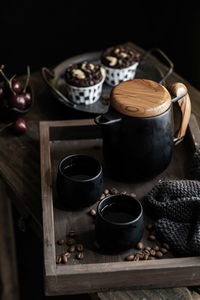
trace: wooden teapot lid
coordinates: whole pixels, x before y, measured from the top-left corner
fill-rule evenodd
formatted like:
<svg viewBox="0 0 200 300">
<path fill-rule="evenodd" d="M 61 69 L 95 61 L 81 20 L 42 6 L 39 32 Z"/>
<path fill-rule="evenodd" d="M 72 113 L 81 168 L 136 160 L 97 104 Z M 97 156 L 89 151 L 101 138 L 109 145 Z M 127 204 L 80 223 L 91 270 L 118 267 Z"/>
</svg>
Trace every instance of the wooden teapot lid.
<svg viewBox="0 0 200 300">
<path fill-rule="evenodd" d="M 122 82 L 113 88 L 111 95 L 111 103 L 112 107 L 119 112 L 125 115 L 136 117 L 149 117 L 158 115 L 166 111 L 170 107 L 171 103 L 171 98 L 170 94 L 166 88 L 162 85 L 158 83 L 151 80 L 143 79 L 135 79 Z"/>
</svg>

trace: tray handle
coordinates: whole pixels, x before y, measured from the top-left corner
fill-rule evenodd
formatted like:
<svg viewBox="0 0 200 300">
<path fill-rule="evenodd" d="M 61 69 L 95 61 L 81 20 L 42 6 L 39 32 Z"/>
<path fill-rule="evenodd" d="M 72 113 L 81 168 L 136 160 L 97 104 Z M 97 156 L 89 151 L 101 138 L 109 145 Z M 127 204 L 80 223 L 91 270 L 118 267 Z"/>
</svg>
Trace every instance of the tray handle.
<svg viewBox="0 0 200 300">
<path fill-rule="evenodd" d="M 41 71 L 42 77 L 47 85 L 53 92 L 58 98 L 59 96 L 60 101 L 65 104 L 66 103 L 73 108 L 74 108 L 77 106 L 71 102 L 58 90 L 50 84 L 50 80 L 54 79 L 55 76 L 53 71 L 50 70 L 46 67 L 42 67 Z"/>
<path fill-rule="evenodd" d="M 157 48 L 151 48 L 144 54 L 140 62 L 144 61 L 148 56 L 154 53 L 159 54 L 159 55 L 166 64 L 168 69 L 164 74 L 163 73 L 158 67 L 159 66 L 155 66 L 159 69 L 160 74 L 162 74 L 163 74 L 163 76 L 159 83 L 161 83 L 162 84 L 170 75 L 173 72 L 174 66 L 173 62 L 168 58 L 168 57 L 161 49 Z"/>
</svg>

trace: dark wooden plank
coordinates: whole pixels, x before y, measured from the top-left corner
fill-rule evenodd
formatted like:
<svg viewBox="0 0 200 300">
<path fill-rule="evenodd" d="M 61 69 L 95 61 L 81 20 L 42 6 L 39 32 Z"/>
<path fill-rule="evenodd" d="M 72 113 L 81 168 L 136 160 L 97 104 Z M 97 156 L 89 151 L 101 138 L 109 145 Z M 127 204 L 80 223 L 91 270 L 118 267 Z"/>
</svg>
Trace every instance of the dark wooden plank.
<svg viewBox="0 0 200 300">
<path fill-rule="evenodd" d="M 137 288 L 150 287 L 162 287 L 190 285 L 194 285 L 200 283 L 200 275 L 197 271 L 200 265 L 199 258 L 173 258 L 171 253 L 164 259 L 152 262 L 128 263 L 123 260 L 130 252 L 130 250 L 120 254 L 110 254 L 97 250 L 94 246 L 95 239 L 93 219 L 88 214 L 89 208 L 74 212 L 64 210 L 57 201 L 55 189 L 55 183 L 59 161 L 65 156 L 72 153 L 83 153 L 92 155 L 101 161 L 103 165 L 104 173 L 105 187 L 117 187 L 120 192 L 125 190 L 129 193 L 134 192 L 140 201 L 158 180 L 170 179 L 187 178 L 192 155 L 195 149 L 194 139 L 196 141 L 199 134 L 199 129 L 194 117 L 192 116 L 189 129 L 184 141 L 175 148 L 172 161 L 167 169 L 163 173 L 152 180 L 137 184 L 131 183 L 116 182 L 107 176 L 101 151 L 102 141 L 99 137 L 94 138 L 95 126 L 93 120 L 75 121 L 51 122 L 41 122 L 41 159 L 43 202 L 44 211 L 46 211 L 44 222 L 44 238 L 48 237 L 44 244 L 44 247 L 53 247 L 53 255 L 48 255 L 47 249 L 43 249 L 46 254 L 45 264 L 54 265 L 53 269 L 46 273 L 46 293 L 49 295 L 77 293 L 83 293 L 119 287 L 133 287 Z M 66 265 L 56 265 L 55 260 L 55 255 L 61 255 L 69 249 L 66 244 L 60 246 L 54 243 L 59 239 L 65 239 L 70 229 L 74 229 L 77 234 L 77 239 L 85 245 L 84 258 L 80 263 L 72 254 Z M 59 137 L 59 131 L 64 132 L 62 127 L 67 127 L 69 126 L 71 133 L 65 140 L 59 140 L 50 139 L 48 138 Z M 79 136 L 77 126 L 81 127 L 81 124 L 87 127 L 86 140 Z M 147 243 L 147 232 L 145 232 L 143 240 L 144 244 L 150 245 L 149 240 Z M 78 139 L 71 138 L 74 126 L 75 130 L 75 135 Z M 49 136 L 48 130 L 54 128 L 53 135 Z M 162 276 L 163 272 L 167 274 L 167 278 Z M 55 237 L 52 238 L 52 231 L 55 232 Z M 147 215 L 145 219 L 149 223 Z M 53 178 L 51 183 L 50 174 Z M 52 206 L 54 200 L 54 210 Z M 87 126 L 87 121 L 90 126 Z"/>
<path fill-rule="evenodd" d="M 7 195 L 5 185 L 0 178 L 0 198 L 1 196 L 0 205 L 0 263 L 0 298 L 3 300 L 19 300 L 19 292 L 18 277 L 16 257 L 15 248 L 14 231 L 13 226 L 12 215 L 11 200 Z"/>
</svg>

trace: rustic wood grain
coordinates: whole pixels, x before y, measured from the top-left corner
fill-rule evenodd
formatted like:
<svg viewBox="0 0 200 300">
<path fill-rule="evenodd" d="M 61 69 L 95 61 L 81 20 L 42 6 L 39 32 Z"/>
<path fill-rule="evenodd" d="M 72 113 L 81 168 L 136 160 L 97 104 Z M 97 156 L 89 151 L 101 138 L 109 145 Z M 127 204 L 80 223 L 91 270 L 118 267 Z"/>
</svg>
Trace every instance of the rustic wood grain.
<svg viewBox="0 0 200 300">
<path fill-rule="evenodd" d="M 166 88 L 162 85 L 158 83 L 151 80 L 141 79 L 133 79 L 135 80 L 130 80 L 123 82 L 114 87 L 111 93 L 111 103 L 114 108 L 119 112 L 125 115 L 136 117 L 150 117 L 158 115 L 166 111 L 171 105 L 171 97 L 169 93 Z"/>
<path fill-rule="evenodd" d="M 58 165 L 61 159 L 69 154 L 76 153 L 88 154 L 93 156 L 102 162 L 104 175 L 105 187 L 108 188 L 115 187 L 121 192 L 125 190 L 129 193 L 133 192 L 137 195 L 137 199 L 141 201 L 146 194 L 159 180 L 172 179 L 180 179 L 187 178 L 192 155 L 195 149 L 193 138 L 200 135 L 199 128 L 192 122 L 196 119 L 192 117 L 190 122 L 192 125 L 189 129 L 185 139 L 182 143 L 175 148 L 172 161 L 168 168 L 161 174 L 152 180 L 141 183 L 132 183 L 116 182 L 108 176 L 103 160 L 101 146 L 102 148 L 102 140 L 99 135 L 98 126 L 94 124 L 94 120 L 53 122 L 41 122 L 41 149 L 42 191 L 42 197 L 44 216 L 44 245 L 45 261 L 48 271 L 45 275 L 46 283 L 46 295 L 52 295 L 78 293 L 84 293 L 106 289 L 123 287 L 124 288 L 133 287 L 137 288 L 150 287 L 166 287 L 175 286 L 192 285 L 200 283 L 200 275 L 197 271 L 200 265 L 199 258 L 173 258 L 172 252 L 168 254 L 165 259 L 153 261 L 146 261 L 128 263 L 124 261 L 125 257 L 131 253 L 136 252 L 136 248 L 119 254 L 114 253 L 110 254 L 95 248 L 94 219 L 88 215 L 90 208 L 96 208 L 96 205 L 80 210 L 72 211 L 67 209 L 60 204 L 56 193 L 55 184 Z M 60 246 L 54 242 L 60 239 L 67 240 L 67 234 L 72 228 L 77 234 L 76 240 L 84 245 L 84 259 L 80 261 L 75 258 L 75 254 L 72 254 L 67 264 L 56 265 L 55 259 L 55 255 L 61 255 L 69 249 L 66 243 Z M 155 242 L 148 241 L 148 233 L 146 230 L 143 239 L 143 244 L 152 246 Z M 59 131 L 66 133 L 65 140 L 57 140 L 54 138 L 60 136 Z M 145 223 L 152 221 L 149 216 L 145 215 Z M 84 139 L 82 130 L 77 130 L 83 126 L 86 138 Z M 52 246 L 51 256 L 48 251 Z M 53 133 L 48 136 L 48 130 Z M 55 231 L 55 238 L 51 236 Z M 68 137 L 66 128 L 70 134 Z M 163 272 L 168 276 L 162 276 Z M 53 268 L 53 273 L 49 267 Z M 190 132 L 191 127 L 194 131 Z M 42 170 L 44 167 L 46 171 Z M 54 202 L 54 209 L 52 206 Z"/>
<path fill-rule="evenodd" d="M 18 277 L 15 247 L 14 232 L 12 216 L 11 200 L 7 195 L 5 186 L 0 178 L 0 194 L 1 198 L 0 203 L 0 298 L 3 300 L 19 300 L 19 292 Z"/>
</svg>

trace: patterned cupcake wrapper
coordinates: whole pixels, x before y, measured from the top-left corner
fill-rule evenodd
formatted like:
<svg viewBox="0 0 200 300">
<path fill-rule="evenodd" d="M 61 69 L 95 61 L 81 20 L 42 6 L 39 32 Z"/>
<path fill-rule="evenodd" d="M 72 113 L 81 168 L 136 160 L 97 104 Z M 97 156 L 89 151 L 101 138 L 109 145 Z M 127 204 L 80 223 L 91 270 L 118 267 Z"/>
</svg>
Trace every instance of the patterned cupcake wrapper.
<svg viewBox="0 0 200 300">
<path fill-rule="evenodd" d="M 110 85 L 113 86 L 115 86 L 121 82 L 124 81 L 130 80 L 134 78 L 135 76 L 137 67 L 139 63 L 137 62 L 135 63 L 129 67 L 122 69 L 118 69 L 110 68 L 104 65 L 102 66 L 105 68 L 106 72 L 106 77 L 105 82 Z"/>
<path fill-rule="evenodd" d="M 80 104 L 89 105 L 94 103 L 100 98 L 102 91 L 103 81 L 104 83 L 105 78 L 103 78 L 102 81 L 95 85 L 88 87 L 78 87 L 67 84 L 66 83 L 67 93 L 69 98 L 72 102 L 76 104 Z"/>
</svg>

